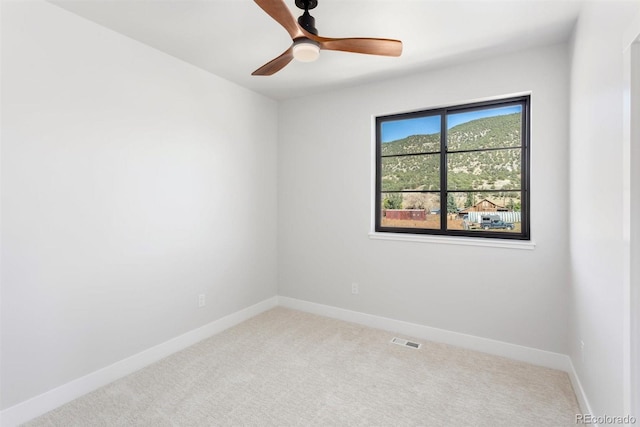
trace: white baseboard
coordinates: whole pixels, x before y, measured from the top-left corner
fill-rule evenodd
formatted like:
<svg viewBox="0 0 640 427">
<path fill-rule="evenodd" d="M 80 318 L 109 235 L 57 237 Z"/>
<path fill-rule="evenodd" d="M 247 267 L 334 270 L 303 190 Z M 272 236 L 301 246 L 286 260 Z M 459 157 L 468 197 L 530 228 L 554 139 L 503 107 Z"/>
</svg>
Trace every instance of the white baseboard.
<svg viewBox="0 0 640 427">
<path fill-rule="evenodd" d="M 278 305 L 278 297 L 273 297 L 226 316 L 127 358 L 108 366 L 6 409 L 0 412 L 0 425 L 4 427 L 13 427 L 30 420 L 88 393 L 136 371 L 207 338 L 223 331 Z"/>
<path fill-rule="evenodd" d="M 588 414 L 592 413 L 585 393 L 569 356 L 504 342 L 378 316 L 315 303 L 288 297 L 273 297 L 217 320 L 68 383 L 4 410 L 0 412 L 0 426 L 13 427 L 30 420 L 105 385 L 145 367 L 161 359 L 242 322 L 276 306 L 281 306 L 402 334 L 412 337 L 448 344 L 567 372 L 569 376 L 583 413 Z"/>
<path fill-rule="evenodd" d="M 283 296 L 278 296 L 278 305 L 284 307 L 333 318 L 406 335 L 406 337 L 413 337 L 460 347 L 504 357 L 566 372 L 569 377 L 583 414 L 593 414 L 586 395 L 570 357 L 566 355 L 490 339 L 450 331 L 422 325 L 344 309 Z"/>
<path fill-rule="evenodd" d="M 569 371 L 567 371 L 573 387 L 575 393 L 580 407 L 583 414 L 594 414 L 592 411 L 585 392 L 583 388 L 580 380 L 578 375 L 572 362 L 570 361 L 571 365 Z M 593 426 L 598 427 L 597 424 Z"/>
<path fill-rule="evenodd" d="M 426 340 L 448 344 L 529 363 L 536 365 L 569 372 L 573 371 L 570 358 L 566 355 L 480 337 L 450 331 L 422 325 L 334 307 L 287 297 L 279 296 L 278 300 L 280 306 L 347 321 L 385 330 L 404 334 L 410 337 L 421 338 Z"/>
</svg>

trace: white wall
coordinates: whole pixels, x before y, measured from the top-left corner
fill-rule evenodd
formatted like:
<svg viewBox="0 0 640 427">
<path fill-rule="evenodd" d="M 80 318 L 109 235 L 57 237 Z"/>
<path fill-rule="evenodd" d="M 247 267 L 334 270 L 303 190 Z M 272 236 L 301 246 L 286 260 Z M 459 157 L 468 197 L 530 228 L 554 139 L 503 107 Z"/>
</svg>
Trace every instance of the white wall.
<svg viewBox="0 0 640 427">
<path fill-rule="evenodd" d="M 276 294 L 276 149 L 277 103 L 80 18 L 50 4 L 39 2 L 2 2 L 2 324 L 1 409 L 10 406 Z M 207 294 L 207 306 L 197 309 L 197 294 Z"/>
<path fill-rule="evenodd" d="M 561 353 L 567 353 L 568 257 L 568 49 L 563 44 L 485 60 L 395 80 L 282 102 L 280 107 L 278 168 L 279 232 L 279 291 L 281 295 Z M 508 249 L 370 240 L 372 148 L 371 116 L 453 104 L 532 90 L 532 228 L 532 235 L 537 245 L 534 251 Z M 351 295 L 351 281 L 360 283 L 360 295 Z"/>
<path fill-rule="evenodd" d="M 624 255 L 623 226 L 623 41 L 624 33 L 631 21 L 640 11 L 638 2 L 616 3 L 595 2 L 586 6 L 580 16 L 572 46 L 571 75 L 571 163 L 570 212 L 591 212 L 593 215 L 573 215 L 570 224 L 570 241 L 572 276 L 570 330 L 570 354 L 595 414 L 624 415 L 624 325 L 625 307 L 623 259 Z M 637 212 L 632 212 L 632 221 L 637 220 Z M 584 341 L 584 355 L 579 346 Z"/>
<path fill-rule="evenodd" d="M 623 197 L 625 230 L 624 231 L 627 247 L 625 261 L 625 267 L 627 275 L 629 305 L 628 336 L 629 341 L 628 350 L 629 394 L 627 403 L 630 411 L 635 414 L 640 414 L 640 224 L 636 221 L 631 221 L 632 213 L 640 212 L 640 120 L 636 120 L 640 115 L 640 13 L 638 13 L 626 38 L 625 47 L 625 89 L 627 93 L 624 112 L 625 141 L 623 151 L 623 157 L 627 167 L 624 174 L 625 186 L 625 197 Z"/>
</svg>

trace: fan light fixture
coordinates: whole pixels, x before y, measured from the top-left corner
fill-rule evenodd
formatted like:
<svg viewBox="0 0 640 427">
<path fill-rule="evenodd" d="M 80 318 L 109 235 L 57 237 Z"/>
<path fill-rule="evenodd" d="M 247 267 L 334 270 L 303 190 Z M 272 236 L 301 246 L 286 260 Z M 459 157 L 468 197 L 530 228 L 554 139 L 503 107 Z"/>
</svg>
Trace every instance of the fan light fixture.
<svg viewBox="0 0 640 427">
<path fill-rule="evenodd" d="M 314 42 L 310 40 L 304 40 L 294 44 L 293 49 L 293 57 L 297 60 L 301 62 L 312 62 L 317 60 L 319 56 L 320 52 L 320 48 L 319 44 Z"/>
</svg>

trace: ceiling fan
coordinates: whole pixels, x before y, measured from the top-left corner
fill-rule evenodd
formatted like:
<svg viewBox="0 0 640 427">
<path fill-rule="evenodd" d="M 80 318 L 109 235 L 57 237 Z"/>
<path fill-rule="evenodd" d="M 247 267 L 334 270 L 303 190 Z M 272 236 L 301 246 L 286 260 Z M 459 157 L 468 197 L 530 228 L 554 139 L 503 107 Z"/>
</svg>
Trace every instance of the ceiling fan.
<svg viewBox="0 0 640 427">
<path fill-rule="evenodd" d="M 268 15 L 285 28 L 293 40 L 293 44 L 282 54 L 253 72 L 252 75 L 265 76 L 271 75 L 279 71 L 294 59 L 304 62 L 311 62 L 318 58 L 320 50 L 330 50 L 386 56 L 400 56 L 402 52 L 402 42 L 398 40 L 374 38 L 329 38 L 318 36 L 314 17 L 309 14 L 309 10 L 313 9 L 317 6 L 318 0 L 295 0 L 296 6 L 305 12 L 296 20 L 283 0 L 254 0 Z"/>
</svg>

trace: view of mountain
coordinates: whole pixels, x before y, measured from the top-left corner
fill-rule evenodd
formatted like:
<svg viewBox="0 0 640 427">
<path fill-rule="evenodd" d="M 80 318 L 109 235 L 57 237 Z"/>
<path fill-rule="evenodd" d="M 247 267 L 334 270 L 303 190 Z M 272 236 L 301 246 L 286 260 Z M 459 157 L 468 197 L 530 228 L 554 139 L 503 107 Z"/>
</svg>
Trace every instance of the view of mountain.
<svg viewBox="0 0 640 427">
<path fill-rule="evenodd" d="M 478 119 L 455 126 L 448 131 L 448 172 L 447 177 L 449 190 L 471 190 L 504 191 L 521 189 L 521 113 L 515 113 Z M 382 144 L 382 192 L 403 190 L 436 191 L 440 189 L 439 175 L 440 171 L 440 133 L 427 135 L 414 135 L 398 140 Z M 469 152 L 464 150 L 488 149 L 491 151 Z"/>
</svg>

